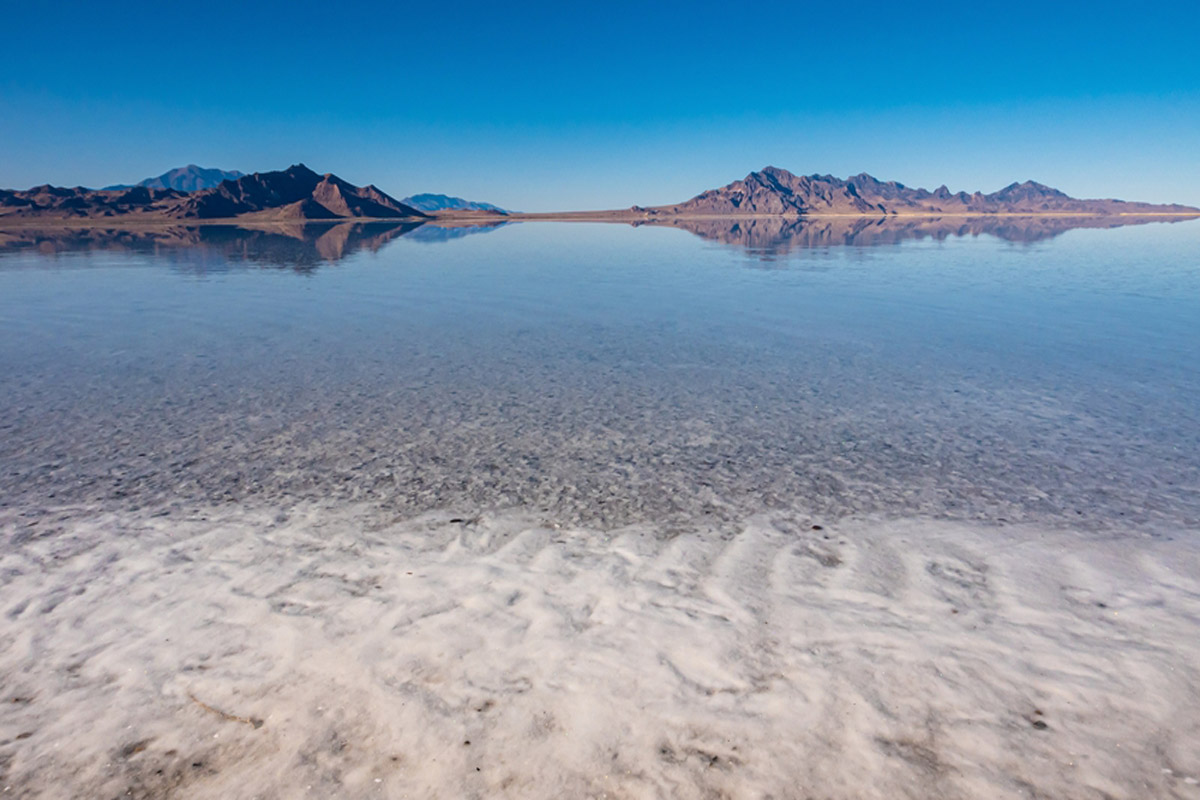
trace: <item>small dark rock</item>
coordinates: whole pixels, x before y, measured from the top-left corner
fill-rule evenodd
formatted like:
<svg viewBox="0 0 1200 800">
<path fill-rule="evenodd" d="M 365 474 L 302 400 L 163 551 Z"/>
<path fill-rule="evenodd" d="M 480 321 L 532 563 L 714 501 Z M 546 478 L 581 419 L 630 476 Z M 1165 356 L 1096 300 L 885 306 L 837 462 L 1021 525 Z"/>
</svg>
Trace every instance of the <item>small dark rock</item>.
<svg viewBox="0 0 1200 800">
<path fill-rule="evenodd" d="M 121 748 L 120 753 L 120 757 L 127 759 L 138 753 L 145 751 L 150 740 L 143 740 L 130 743 Z"/>
</svg>

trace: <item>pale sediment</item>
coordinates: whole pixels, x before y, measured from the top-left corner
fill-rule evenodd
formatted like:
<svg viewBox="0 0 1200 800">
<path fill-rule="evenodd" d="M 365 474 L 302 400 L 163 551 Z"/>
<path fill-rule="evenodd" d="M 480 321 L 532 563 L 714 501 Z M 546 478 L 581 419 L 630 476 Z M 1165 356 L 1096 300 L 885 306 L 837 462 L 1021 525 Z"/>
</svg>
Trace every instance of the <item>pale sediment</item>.
<svg viewBox="0 0 1200 800">
<path fill-rule="evenodd" d="M 557 525 L 554 519 L 511 513 L 386 518 L 376 507 L 303 505 L 285 509 L 219 507 L 185 515 L 75 508 L 37 514 L 4 510 L 0 600 L 0 775 L 10 796 L 26 797 L 766 797 L 863 798 L 1198 797 L 1200 789 L 1200 553 L 1193 535 L 1100 537 L 1060 529 L 868 518 L 832 523 L 781 510 L 668 535 L 649 524 L 602 531 Z"/>
</svg>

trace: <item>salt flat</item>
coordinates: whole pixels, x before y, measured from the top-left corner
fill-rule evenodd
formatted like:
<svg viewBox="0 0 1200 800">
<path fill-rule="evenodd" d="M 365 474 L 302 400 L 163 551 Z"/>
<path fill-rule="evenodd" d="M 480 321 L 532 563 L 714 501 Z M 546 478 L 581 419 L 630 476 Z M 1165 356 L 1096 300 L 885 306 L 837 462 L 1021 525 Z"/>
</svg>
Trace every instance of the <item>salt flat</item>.
<svg viewBox="0 0 1200 800">
<path fill-rule="evenodd" d="M 397 521 L 369 507 L 302 505 L 283 511 L 212 508 L 189 518 L 67 510 L 3 516 L 0 753 L 4 782 L 25 797 L 565 797 L 1194 797 L 1200 795 L 1200 556 L 1194 537 L 1092 537 L 1068 531 L 910 520 L 852 519 L 818 531 L 804 515 L 776 513 L 670 535 L 647 524 L 601 532 L 512 512 L 463 519 L 443 512 Z"/>
</svg>

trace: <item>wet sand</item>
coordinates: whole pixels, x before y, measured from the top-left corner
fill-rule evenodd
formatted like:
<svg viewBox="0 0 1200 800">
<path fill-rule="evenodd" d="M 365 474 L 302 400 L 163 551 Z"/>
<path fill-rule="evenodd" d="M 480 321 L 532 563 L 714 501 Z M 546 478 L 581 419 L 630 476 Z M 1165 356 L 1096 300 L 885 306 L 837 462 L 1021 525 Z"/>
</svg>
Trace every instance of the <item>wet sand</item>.
<svg viewBox="0 0 1200 800">
<path fill-rule="evenodd" d="M 853 518 L 836 523 L 780 511 L 668 533 L 647 523 L 600 531 L 513 512 L 476 517 L 451 511 L 395 518 L 373 506 L 305 503 L 285 509 L 224 506 L 129 513 L 77 507 L 3 512 L 0 605 L 0 774 L 7 797 L 468 797 L 1089 798 L 1200 797 L 1200 551 L 1193 536 L 1116 535 L 916 519 Z"/>
</svg>

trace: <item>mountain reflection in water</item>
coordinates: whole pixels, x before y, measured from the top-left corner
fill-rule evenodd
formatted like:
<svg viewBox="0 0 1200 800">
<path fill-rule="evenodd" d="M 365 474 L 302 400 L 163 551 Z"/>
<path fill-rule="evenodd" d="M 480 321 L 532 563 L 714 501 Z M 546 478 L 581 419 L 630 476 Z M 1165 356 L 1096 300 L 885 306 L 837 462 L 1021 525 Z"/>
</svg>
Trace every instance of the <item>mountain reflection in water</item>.
<svg viewBox="0 0 1200 800">
<path fill-rule="evenodd" d="M 307 271 L 362 251 L 376 252 L 401 237 L 420 242 L 438 244 L 514 224 L 508 220 L 488 223 L 439 221 L 396 223 L 392 222 L 292 223 L 252 226 L 216 224 L 131 227 L 56 227 L 0 228 L 0 254 L 35 251 L 48 254 L 101 250 L 178 255 L 177 261 L 191 264 L 198 270 L 227 268 L 230 263 L 244 262 Z M 901 244 L 905 241 L 988 235 L 1012 243 L 1036 243 L 1077 228 L 1106 228 L 1181 220 L 1149 216 L 1102 217 L 1026 216 L 935 217 L 892 217 L 772 217 L 670 218 L 632 222 L 633 226 L 669 227 L 685 230 L 706 240 L 745 249 L 751 256 L 769 261 L 803 250 L 846 246 L 865 247 Z"/>
<path fill-rule="evenodd" d="M 1028 216 L 993 216 L 974 217 L 819 217 L 805 218 L 785 217 L 667 218 L 645 223 L 652 226 L 680 228 L 707 240 L 743 248 L 766 260 L 784 256 L 794 251 L 842 246 L 866 247 L 899 244 L 907 240 L 943 240 L 953 237 L 989 235 L 1012 243 L 1034 243 L 1050 239 L 1077 228 L 1111 228 L 1155 222 L 1177 222 L 1187 218 L 1143 216 L 1106 217 Z"/>
<path fill-rule="evenodd" d="M 0 254 L 35 251 L 46 254 L 103 250 L 150 254 L 172 254 L 200 268 L 212 254 L 213 267 L 240 261 L 307 271 L 328 262 L 338 261 L 360 251 L 376 252 L 399 237 L 407 236 L 424 241 L 436 242 L 496 229 L 506 223 L 450 225 L 416 222 L 349 222 L 333 224 L 281 224 L 248 227 L 229 225 L 123 227 L 81 227 L 0 229 Z"/>
</svg>

